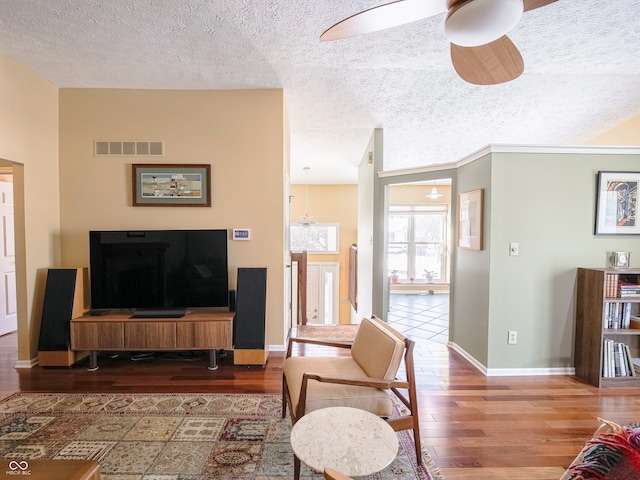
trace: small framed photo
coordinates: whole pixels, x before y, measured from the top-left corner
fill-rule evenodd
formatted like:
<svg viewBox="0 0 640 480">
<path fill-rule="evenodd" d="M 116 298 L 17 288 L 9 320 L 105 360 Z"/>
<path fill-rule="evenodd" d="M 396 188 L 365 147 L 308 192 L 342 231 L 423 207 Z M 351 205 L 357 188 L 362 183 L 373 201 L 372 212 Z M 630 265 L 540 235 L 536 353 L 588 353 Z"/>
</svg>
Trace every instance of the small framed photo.
<svg viewBox="0 0 640 480">
<path fill-rule="evenodd" d="M 482 220 L 483 214 L 483 190 L 479 189 L 459 194 L 458 199 L 458 247 L 473 250 L 482 250 L 483 246 L 482 242 L 483 230 Z"/>
<path fill-rule="evenodd" d="M 233 229 L 233 240 L 250 240 L 250 229 Z"/>
<path fill-rule="evenodd" d="M 629 268 L 630 264 L 630 252 L 625 252 L 620 251 L 616 252 L 612 252 L 610 258 L 610 267 L 617 269 L 625 269 Z"/>
<path fill-rule="evenodd" d="M 595 231 L 595 235 L 640 235 L 640 225 L 637 218 L 637 204 L 638 186 L 640 182 L 640 172 L 620 172 L 598 171 Z"/>
<path fill-rule="evenodd" d="M 204 164 L 132 164 L 133 206 L 190 206 L 211 207 L 210 165 Z"/>
</svg>

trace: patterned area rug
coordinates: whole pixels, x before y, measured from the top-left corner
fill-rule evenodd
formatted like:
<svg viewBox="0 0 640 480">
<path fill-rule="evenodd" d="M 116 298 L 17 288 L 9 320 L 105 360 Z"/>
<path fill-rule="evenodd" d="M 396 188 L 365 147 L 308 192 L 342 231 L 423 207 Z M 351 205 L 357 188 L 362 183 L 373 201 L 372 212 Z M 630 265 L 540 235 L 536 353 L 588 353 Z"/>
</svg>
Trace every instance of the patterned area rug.
<svg viewBox="0 0 640 480">
<path fill-rule="evenodd" d="M 275 395 L 178 394 L 172 395 L 137 394 L 15 394 L 0 401 L 0 457 L 20 461 L 32 459 L 94 459 L 99 461 L 103 480 L 189 480 L 234 479 L 273 480 L 293 478 L 293 455 L 289 441 L 291 423 L 289 418 L 281 419 L 281 396 Z M 424 451 L 425 467 L 417 467 L 412 438 L 408 431 L 398 432 L 400 448 L 395 461 L 384 470 L 367 478 L 379 480 L 394 479 L 441 479 Z M 322 475 L 303 465 L 300 479 L 322 479 Z"/>
<path fill-rule="evenodd" d="M 360 324 L 345 324 L 343 325 L 297 325 L 294 330 L 295 334 L 294 336 L 302 338 L 319 339 L 330 341 L 340 341 L 353 342 Z"/>
</svg>

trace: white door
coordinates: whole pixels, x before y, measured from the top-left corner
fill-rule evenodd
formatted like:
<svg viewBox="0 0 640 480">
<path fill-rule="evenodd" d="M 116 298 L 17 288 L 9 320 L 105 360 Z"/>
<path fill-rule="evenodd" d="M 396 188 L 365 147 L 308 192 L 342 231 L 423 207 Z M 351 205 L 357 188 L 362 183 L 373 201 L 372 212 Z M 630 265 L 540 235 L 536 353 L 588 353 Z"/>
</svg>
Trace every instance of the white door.
<svg viewBox="0 0 640 480">
<path fill-rule="evenodd" d="M 0 295 L 0 335 L 15 331 L 17 327 L 16 287 L 15 268 L 14 218 L 13 191 L 13 184 L 8 182 L 0 182 Z"/>
<path fill-rule="evenodd" d="M 285 339 L 292 324 L 293 309 L 291 293 L 292 283 L 292 279 L 298 277 L 292 277 L 293 266 L 291 261 L 290 238 L 290 181 L 288 175 L 285 175 L 285 199 L 284 206 L 285 210 L 284 214 L 285 224 L 284 230 L 285 242 L 285 281 L 284 296 L 285 312 L 284 337 Z"/>
<path fill-rule="evenodd" d="M 339 263 L 335 262 L 309 262 L 307 268 L 307 319 L 308 323 L 321 324 L 339 324 Z"/>
<path fill-rule="evenodd" d="M 309 263 L 307 265 L 307 301 L 306 306 L 307 310 L 306 314 L 307 322 L 315 324 L 321 323 L 319 314 L 320 304 L 320 265 L 317 263 Z"/>
</svg>

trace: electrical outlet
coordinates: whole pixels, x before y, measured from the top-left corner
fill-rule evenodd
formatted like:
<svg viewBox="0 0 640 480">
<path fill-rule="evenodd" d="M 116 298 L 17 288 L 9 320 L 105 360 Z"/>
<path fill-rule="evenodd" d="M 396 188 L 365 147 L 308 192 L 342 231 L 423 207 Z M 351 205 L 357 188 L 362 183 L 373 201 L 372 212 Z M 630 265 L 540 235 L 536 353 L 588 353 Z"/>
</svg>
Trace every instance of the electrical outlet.
<svg viewBox="0 0 640 480">
<path fill-rule="evenodd" d="M 509 255 L 512 256 L 518 256 L 519 254 L 519 244 L 517 243 L 512 242 L 509 246 Z"/>
<path fill-rule="evenodd" d="M 517 344 L 517 331 L 508 331 L 508 343 L 509 345 L 513 345 Z"/>
</svg>

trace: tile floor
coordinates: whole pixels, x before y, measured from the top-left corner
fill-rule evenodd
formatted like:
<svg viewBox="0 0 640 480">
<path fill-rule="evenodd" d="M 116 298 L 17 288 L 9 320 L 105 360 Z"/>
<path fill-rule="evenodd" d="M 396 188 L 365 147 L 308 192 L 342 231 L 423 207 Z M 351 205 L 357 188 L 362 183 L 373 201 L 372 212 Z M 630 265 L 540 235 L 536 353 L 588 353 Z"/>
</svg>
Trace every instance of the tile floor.
<svg viewBox="0 0 640 480">
<path fill-rule="evenodd" d="M 388 319 L 388 323 L 400 331 L 410 336 L 416 341 L 427 340 L 447 345 L 449 333 L 449 294 L 422 295 L 412 294 L 394 294 L 390 296 Z"/>
</svg>

